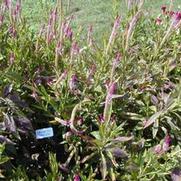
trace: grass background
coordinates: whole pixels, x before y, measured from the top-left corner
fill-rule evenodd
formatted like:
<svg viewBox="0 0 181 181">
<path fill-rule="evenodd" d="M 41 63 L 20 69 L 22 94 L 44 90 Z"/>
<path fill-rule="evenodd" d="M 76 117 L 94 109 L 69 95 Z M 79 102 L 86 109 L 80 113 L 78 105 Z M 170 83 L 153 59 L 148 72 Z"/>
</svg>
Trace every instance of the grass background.
<svg viewBox="0 0 181 181">
<path fill-rule="evenodd" d="M 89 25 L 93 25 L 94 29 L 94 33 L 97 38 L 101 37 L 103 34 L 109 32 L 110 28 L 111 28 L 110 24 L 112 23 L 115 16 L 116 12 L 114 8 L 115 7 L 115 3 L 118 2 L 119 4 L 117 7 L 117 9 L 123 17 L 126 12 L 126 9 L 125 0 L 71 0 L 70 10 L 67 13 L 68 15 L 73 14 L 75 15 L 75 19 L 73 25 L 73 27 L 81 26 L 82 28 L 86 30 Z M 23 0 L 23 7 L 24 11 L 23 12 L 26 16 L 27 17 L 32 29 L 36 31 L 40 25 L 46 22 L 49 12 L 51 8 L 55 4 L 55 0 Z M 153 13 L 156 17 L 160 12 L 160 7 L 163 5 L 169 5 L 170 0 L 145 0 L 145 11 Z M 174 0 L 174 9 L 176 10 L 181 9 L 181 0 Z M 66 10 L 66 4 L 68 0 L 63 0 L 64 6 Z"/>
</svg>

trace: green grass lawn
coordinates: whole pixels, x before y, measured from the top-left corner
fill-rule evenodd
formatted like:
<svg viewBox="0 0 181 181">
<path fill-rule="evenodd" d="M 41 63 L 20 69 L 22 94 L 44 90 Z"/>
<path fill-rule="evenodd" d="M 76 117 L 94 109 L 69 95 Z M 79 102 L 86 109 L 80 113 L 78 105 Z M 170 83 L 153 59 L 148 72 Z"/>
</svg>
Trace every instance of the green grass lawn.
<svg viewBox="0 0 181 181">
<path fill-rule="evenodd" d="M 115 16 L 116 12 L 114 8 L 115 2 L 117 0 L 71 0 L 71 4 L 69 12 L 66 13 L 69 14 L 73 14 L 75 15 L 75 19 L 73 25 L 73 27 L 81 26 L 83 29 L 87 29 L 88 25 L 93 25 L 94 27 L 95 36 L 98 38 L 103 35 L 103 33 L 109 32 L 111 26 L 109 25 L 112 23 Z M 48 13 L 50 9 L 54 4 L 53 0 L 36 0 L 38 1 L 30 0 L 24 0 L 22 5 L 26 7 L 24 12 L 26 16 L 28 16 L 31 27 L 36 30 L 46 19 L 48 15 Z M 145 0 L 145 11 L 151 12 L 152 13 L 153 12 L 155 16 L 160 13 L 160 9 L 161 5 L 169 5 L 170 0 Z M 124 15 L 126 11 L 125 0 L 120 0 L 119 7 L 116 9 L 120 12 L 118 13 L 124 16 Z M 179 0 L 174 0 L 174 8 L 176 9 L 181 8 L 181 1 Z M 65 8 L 67 0 L 64 0 Z"/>
</svg>

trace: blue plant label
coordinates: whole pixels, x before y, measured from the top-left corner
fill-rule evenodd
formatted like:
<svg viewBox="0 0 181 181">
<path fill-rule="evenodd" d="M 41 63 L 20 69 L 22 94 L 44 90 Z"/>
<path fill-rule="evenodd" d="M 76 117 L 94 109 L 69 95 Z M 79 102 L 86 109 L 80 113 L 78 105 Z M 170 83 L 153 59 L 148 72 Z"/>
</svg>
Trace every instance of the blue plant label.
<svg viewBox="0 0 181 181">
<path fill-rule="evenodd" d="M 44 128 L 36 130 L 36 139 L 41 139 L 46 138 L 53 137 L 54 134 L 53 131 L 52 127 L 48 127 L 50 128 Z"/>
</svg>

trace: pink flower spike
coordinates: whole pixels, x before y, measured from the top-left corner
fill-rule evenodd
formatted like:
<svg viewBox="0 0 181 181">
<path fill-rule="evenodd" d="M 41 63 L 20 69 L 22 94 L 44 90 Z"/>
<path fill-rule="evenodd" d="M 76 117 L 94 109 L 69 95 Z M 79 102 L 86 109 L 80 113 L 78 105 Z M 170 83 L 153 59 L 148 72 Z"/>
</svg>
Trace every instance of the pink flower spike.
<svg viewBox="0 0 181 181">
<path fill-rule="evenodd" d="M 154 153 L 156 154 L 160 154 L 162 151 L 162 146 L 159 144 L 155 146 L 154 149 Z"/>
<path fill-rule="evenodd" d="M 72 181 L 81 181 L 80 177 L 77 173 L 75 176 L 74 174 L 74 180 Z"/>
<path fill-rule="evenodd" d="M 78 43 L 77 42 L 73 42 L 72 44 L 71 51 L 71 57 L 74 55 L 78 55 L 80 52 L 80 48 L 78 47 Z"/>
<path fill-rule="evenodd" d="M 167 134 L 164 139 L 162 145 L 161 143 L 157 145 L 153 148 L 153 152 L 156 154 L 160 155 L 165 153 L 166 152 L 170 149 L 171 142 L 171 138 L 169 134 Z"/>
<path fill-rule="evenodd" d="M 174 15 L 177 15 L 175 17 L 176 21 L 180 21 L 181 19 L 181 12 L 178 12 Z"/>
<path fill-rule="evenodd" d="M 78 79 L 76 75 L 74 75 L 76 74 L 72 75 L 70 81 L 69 80 L 69 85 L 70 91 L 74 92 L 77 88 Z"/>
<path fill-rule="evenodd" d="M 107 95 L 106 97 L 104 110 L 103 117 L 106 123 L 108 123 L 110 121 L 111 115 L 111 110 L 112 112 L 111 108 L 113 96 L 115 92 L 116 88 L 116 82 L 112 82 L 114 83 L 110 83 L 107 91 Z"/>
<path fill-rule="evenodd" d="M 56 54 L 58 55 L 62 55 L 63 50 L 62 49 L 62 44 L 59 40 L 56 46 Z"/>
<path fill-rule="evenodd" d="M 50 44 L 52 41 L 54 37 L 53 31 L 52 33 L 51 31 L 48 35 L 47 43 Z"/>
<path fill-rule="evenodd" d="M 87 80 L 89 84 L 93 82 L 93 77 L 96 71 L 96 66 L 94 63 L 88 71 Z"/>
<path fill-rule="evenodd" d="M 110 85 L 109 85 L 108 89 L 107 92 L 108 90 L 107 94 L 105 104 L 106 105 L 111 103 L 113 96 L 114 92 L 115 94 L 116 88 L 116 82 L 114 82 Z"/>
<path fill-rule="evenodd" d="M 122 17 L 118 16 L 115 21 L 114 24 L 114 26 L 113 26 L 111 34 L 109 40 L 106 50 L 106 55 L 108 53 L 109 49 L 114 42 L 115 39 L 118 32 L 120 26 L 121 18 Z"/>
<path fill-rule="evenodd" d="M 156 25 L 161 25 L 162 21 L 161 18 L 158 17 L 158 19 L 157 17 L 155 21 Z"/>
<path fill-rule="evenodd" d="M 52 12 L 52 14 L 51 14 L 53 22 L 56 22 L 57 18 L 57 8 L 55 8 Z"/>
<path fill-rule="evenodd" d="M 117 29 L 118 29 L 120 25 L 121 18 L 122 17 L 118 16 L 115 21 L 114 24 L 114 28 Z"/>
<path fill-rule="evenodd" d="M 105 120 L 104 119 L 103 115 L 98 115 L 98 119 L 100 123 L 104 123 Z"/>
<path fill-rule="evenodd" d="M 57 118 L 55 120 L 59 123 L 64 126 L 68 126 L 69 128 L 70 124 L 70 121 L 69 120 L 65 120 Z"/>
<path fill-rule="evenodd" d="M 174 16 L 175 12 L 174 11 L 170 11 L 169 13 L 170 17 Z"/>
<path fill-rule="evenodd" d="M 165 14 L 166 12 L 167 7 L 165 5 L 161 7 L 162 13 Z"/>
<path fill-rule="evenodd" d="M 65 81 L 65 79 L 67 75 L 67 70 L 65 70 L 56 81 L 55 84 L 56 87 L 59 83 L 61 84 L 64 79 Z"/>
<path fill-rule="evenodd" d="M 39 98 L 37 93 L 35 89 L 33 89 L 32 93 L 33 94 L 29 95 L 37 101 L 39 101 Z"/>
<path fill-rule="evenodd" d="M 162 148 L 164 152 L 168 151 L 170 147 L 171 143 L 171 138 L 169 134 L 167 134 L 164 139 L 163 145 Z"/>
<path fill-rule="evenodd" d="M 11 66 L 14 62 L 15 60 L 15 55 L 12 51 L 10 54 L 10 57 L 9 60 Z"/>
<path fill-rule="evenodd" d="M 117 67 L 118 66 L 121 59 L 121 54 L 118 52 L 117 54 L 116 52 L 116 56 L 113 62 L 113 65 L 116 69 Z"/>
<path fill-rule="evenodd" d="M 12 2 L 11 0 L 10 0 L 4 0 L 5 5 L 8 10 L 11 6 Z"/>
<path fill-rule="evenodd" d="M 17 34 L 17 32 L 14 26 L 10 26 L 8 30 L 12 37 L 15 38 Z"/>
<path fill-rule="evenodd" d="M 64 80 L 66 78 L 67 74 L 67 70 L 63 70 L 65 71 L 61 74 L 60 78 L 61 76 L 61 80 Z"/>
<path fill-rule="evenodd" d="M 88 29 L 88 32 L 91 33 L 93 32 L 93 26 L 91 24 Z"/>
<path fill-rule="evenodd" d="M 115 21 L 114 24 L 112 32 L 112 36 L 115 37 L 117 33 L 117 31 L 119 28 L 121 20 L 121 18 L 122 17 L 118 16 Z"/>
<path fill-rule="evenodd" d="M 69 24 L 64 23 L 63 26 L 63 30 L 65 37 L 71 40 L 73 35 L 73 33 L 71 27 L 70 28 Z"/>
<path fill-rule="evenodd" d="M 116 84 L 117 86 L 116 82 L 113 82 L 110 86 L 108 92 L 109 95 L 113 95 L 115 93 L 116 89 Z"/>
<path fill-rule="evenodd" d="M 20 12 L 21 7 L 20 0 L 18 0 L 16 4 L 16 11 L 19 12 Z"/>
<path fill-rule="evenodd" d="M 18 17 L 20 15 L 21 7 L 20 1 L 18 0 L 16 4 L 16 6 L 13 12 L 14 19 L 17 19 L 17 15 Z"/>
<path fill-rule="evenodd" d="M 77 125 L 80 126 L 83 124 L 83 118 L 82 117 L 78 117 L 77 120 Z"/>
<path fill-rule="evenodd" d="M 106 80 L 104 83 L 105 86 L 107 91 L 108 91 L 110 82 L 110 80 Z"/>
<path fill-rule="evenodd" d="M 50 27 L 51 27 L 53 23 L 53 18 L 52 14 L 53 16 L 53 12 L 52 10 L 49 16 L 48 25 Z"/>
<path fill-rule="evenodd" d="M 174 15 L 172 17 L 172 24 L 174 28 L 175 28 L 179 27 L 177 26 L 181 24 L 181 12 L 176 12 L 178 13 L 174 13 Z"/>
<path fill-rule="evenodd" d="M 0 27 L 1 27 L 4 21 L 4 15 L 0 15 Z"/>
<path fill-rule="evenodd" d="M 91 25 L 90 27 L 89 25 L 87 37 L 87 42 L 88 46 L 92 46 L 93 44 L 93 40 L 92 36 L 93 30 L 93 26 Z"/>
</svg>

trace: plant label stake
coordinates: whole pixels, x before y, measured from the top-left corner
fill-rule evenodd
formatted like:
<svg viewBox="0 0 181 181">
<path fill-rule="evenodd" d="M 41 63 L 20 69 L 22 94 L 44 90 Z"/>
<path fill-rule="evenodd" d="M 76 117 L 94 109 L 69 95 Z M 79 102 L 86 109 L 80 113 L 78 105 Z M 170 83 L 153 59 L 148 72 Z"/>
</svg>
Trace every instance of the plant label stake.
<svg viewBox="0 0 181 181">
<path fill-rule="evenodd" d="M 53 137 L 54 133 L 53 135 L 53 131 L 52 127 L 48 127 L 50 128 L 45 128 L 39 129 L 35 131 L 36 133 L 36 139 L 41 139 L 46 138 Z"/>
</svg>

